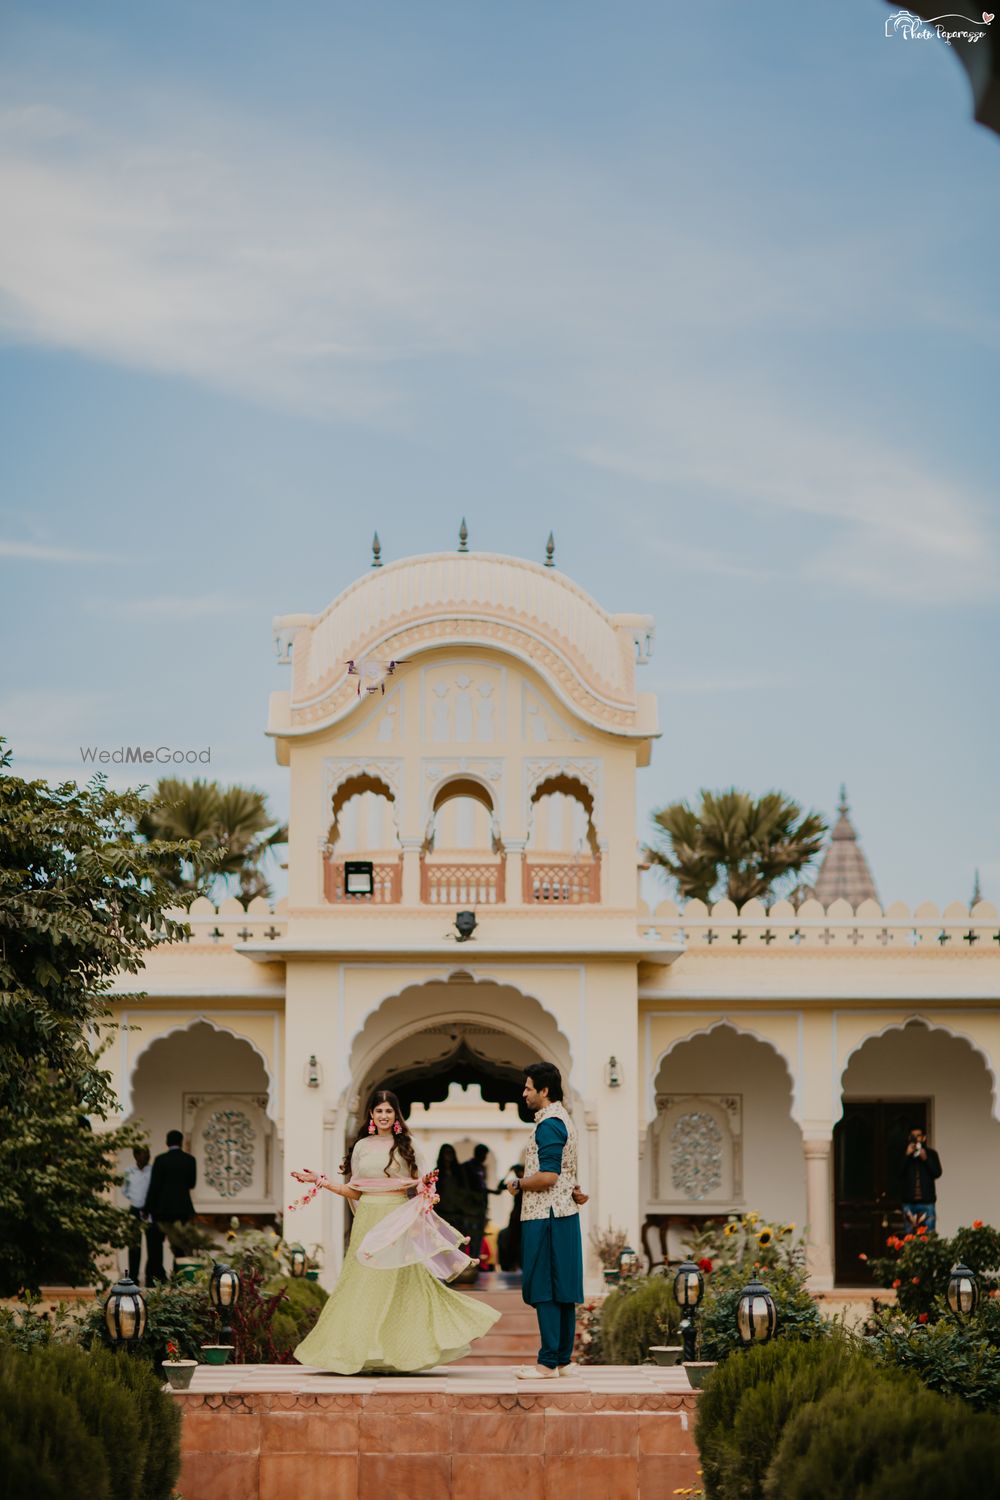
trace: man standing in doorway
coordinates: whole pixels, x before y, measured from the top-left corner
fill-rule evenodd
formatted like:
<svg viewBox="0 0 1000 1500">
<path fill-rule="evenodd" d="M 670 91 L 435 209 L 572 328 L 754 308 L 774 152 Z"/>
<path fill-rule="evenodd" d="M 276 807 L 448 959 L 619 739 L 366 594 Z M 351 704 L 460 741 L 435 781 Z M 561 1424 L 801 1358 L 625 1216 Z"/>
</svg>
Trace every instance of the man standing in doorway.
<svg viewBox="0 0 1000 1500">
<path fill-rule="evenodd" d="M 150 1222 L 147 1229 L 147 1287 L 166 1279 L 163 1260 L 163 1248 L 166 1235 L 164 1226 L 189 1222 L 195 1215 L 191 1192 L 196 1183 L 197 1168 L 195 1157 L 183 1150 L 183 1134 L 178 1130 L 170 1130 L 166 1136 L 167 1150 L 154 1159 L 144 1211 Z"/>
<path fill-rule="evenodd" d="M 524 1176 L 509 1183 L 511 1194 L 523 1194 L 521 1210 L 523 1300 L 535 1308 L 539 1324 L 540 1346 L 537 1364 L 519 1369 L 519 1378 L 544 1379 L 570 1374 L 576 1323 L 576 1305 L 583 1301 L 583 1266 L 579 1206 L 588 1200 L 577 1184 L 577 1135 L 571 1118 L 564 1107 L 561 1076 L 554 1064 L 539 1062 L 526 1070 L 523 1094 L 528 1109 L 535 1113 L 535 1127 L 526 1150 Z"/>
<path fill-rule="evenodd" d="M 902 1208 L 908 1232 L 913 1233 L 922 1226 L 929 1234 L 936 1229 L 936 1181 L 941 1175 L 942 1169 L 938 1153 L 927 1145 L 924 1131 L 916 1127 L 910 1130 L 904 1167 Z"/>
</svg>

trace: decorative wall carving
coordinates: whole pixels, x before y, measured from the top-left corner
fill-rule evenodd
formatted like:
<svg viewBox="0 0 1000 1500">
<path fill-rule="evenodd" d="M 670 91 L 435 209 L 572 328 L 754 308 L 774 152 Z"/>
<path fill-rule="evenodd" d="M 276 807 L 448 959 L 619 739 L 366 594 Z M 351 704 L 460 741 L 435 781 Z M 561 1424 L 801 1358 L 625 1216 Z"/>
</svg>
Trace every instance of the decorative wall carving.
<svg viewBox="0 0 1000 1500">
<path fill-rule="evenodd" d="M 270 1208 L 273 1188 L 273 1124 L 266 1115 L 267 1099 L 266 1095 L 231 1093 L 227 1094 L 185 1094 L 183 1100 L 184 1130 L 198 1165 L 198 1178 L 194 1196 L 199 1213 L 239 1208 L 252 1212 Z"/>
<path fill-rule="evenodd" d="M 657 1117 L 650 1129 L 650 1191 L 653 1204 L 739 1204 L 742 1200 L 742 1096 L 734 1094 L 704 1095 L 670 1095 L 656 1095 Z"/>
</svg>

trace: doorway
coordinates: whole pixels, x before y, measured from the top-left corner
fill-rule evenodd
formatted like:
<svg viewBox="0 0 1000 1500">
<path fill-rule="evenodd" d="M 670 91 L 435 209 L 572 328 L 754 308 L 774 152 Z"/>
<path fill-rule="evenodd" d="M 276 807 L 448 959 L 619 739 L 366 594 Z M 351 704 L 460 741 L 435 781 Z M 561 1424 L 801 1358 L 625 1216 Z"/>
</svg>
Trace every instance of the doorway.
<svg viewBox="0 0 1000 1500">
<path fill-rule="evenodd" d="M 856 1286 L 872 1283 L 872 1276 L 862 1255 L 872 1258 L 884 1255 L 887 1236 L 904 1232 L 901 1207 L 906 1146 L 911 1128 L 928 1129 L 929 1100 L 914 1100 L 845 1100 L 843 1115 L 834 1130 L 835 1176 L 835 1280 L 838 1285 Z"/>
</svg>

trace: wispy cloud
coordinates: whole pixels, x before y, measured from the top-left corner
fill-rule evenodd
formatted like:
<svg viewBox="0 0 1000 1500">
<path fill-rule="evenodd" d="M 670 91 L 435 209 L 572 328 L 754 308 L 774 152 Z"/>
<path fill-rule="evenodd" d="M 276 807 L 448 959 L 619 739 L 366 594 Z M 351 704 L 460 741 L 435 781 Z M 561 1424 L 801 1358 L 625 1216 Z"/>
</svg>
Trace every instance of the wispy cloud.
<svg viewBox="0 0 1000 1500">
<path fill-rule="evenodd" d="M 226 617 L 246 611 L 251 607 L 249 601 L 220 593 L 210 593 L 196 596 L 165 596 L 127 599 L 104 597 L 86 601 L 85 607 L 88 613 L 102 617 L 140 621 L 145 620 L 160 622 L 180 622 L 211 617 Z"/>
<path fill-rule="evenodd" d="M 110 554 L 68 547 L 37 543 L 15 541 L 0 539 L 0 557 L 42 562 L 63 563 L 104 563 L 122 560 Z"/>
</svg>

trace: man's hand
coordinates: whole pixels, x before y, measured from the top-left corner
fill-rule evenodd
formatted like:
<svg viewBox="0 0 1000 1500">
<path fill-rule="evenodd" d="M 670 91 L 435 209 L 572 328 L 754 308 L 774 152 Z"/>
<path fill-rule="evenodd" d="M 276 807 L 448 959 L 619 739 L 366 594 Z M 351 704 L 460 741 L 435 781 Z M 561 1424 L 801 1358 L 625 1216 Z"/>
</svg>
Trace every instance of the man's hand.
<svg viewBox="0 0 1000 1500">
<path fill-rule="evenodd" d="M 586 1204 L 589 1200 L 589 1196 L 582 1189 L 579 1184 L 576 1184 L 572 1192 L 573 1202 L 579 1206 Z"/>
<path fill-rule="evenodd" d="M 520 1181 L 515 1176 L 506 1185 L 508 1190 L 512 1196 L 516 1196 L 520 1189 Z"/>
</svg>

